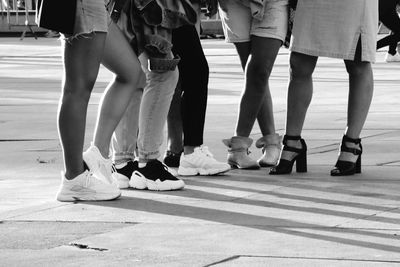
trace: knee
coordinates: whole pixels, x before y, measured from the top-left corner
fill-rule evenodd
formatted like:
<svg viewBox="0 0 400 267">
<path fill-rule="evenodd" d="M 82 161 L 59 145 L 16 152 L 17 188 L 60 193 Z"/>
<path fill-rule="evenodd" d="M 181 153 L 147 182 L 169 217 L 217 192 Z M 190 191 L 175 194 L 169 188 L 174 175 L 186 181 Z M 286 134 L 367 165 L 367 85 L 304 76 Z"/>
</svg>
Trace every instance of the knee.
<svg viewBox="0 0 400 267">
<path fill-rule="evenodd" d="M 264 87 L 268 82 L 272 70 L 273 64 L 273 62 L 262 62 L 257 59 L 251 59 L 246 69 L 246 77 L 251 80 L 255 83 L 259 85 Z"/>
<path fill-rule="evenodd" d="M 133 87 L 135 87 L 139 81 L 144 79 L 144 74 L 142 70 L 140 65 L 134 67 L 131 67 L 129 70 L 122 73 L 116 73 L 115 76 L 115 80 L 116 82 L 132 86 Z"/>
<path fill-rule="evenodd" d="M 351 76 L 362 76 L 366 75 L 369 71 L 370 67 L 370 63 L 368 62 L 363 62 L 347 61 L 345 65 L 346 65 L 346 69 L 350 77 Z"/>
<path fill-rule="evenodd" d="M 290 57 L 290 75 L 291 79 L 308 79 L 312 76 L 314 69 L 313 65 L 307 63 L 299 57 L 294 54 L 293 53 Z"/>
<path fill-rule="evenodd" d="M 76 78 L 72 80 L 66 80 L 63 87 L 63 98 L 67 97 L 75 99 L 77 101 L 84 101 L 88 102 L 95 83 L 96 79 L 92 79 L 88 78 L 76 79 Z"/>
</svg>

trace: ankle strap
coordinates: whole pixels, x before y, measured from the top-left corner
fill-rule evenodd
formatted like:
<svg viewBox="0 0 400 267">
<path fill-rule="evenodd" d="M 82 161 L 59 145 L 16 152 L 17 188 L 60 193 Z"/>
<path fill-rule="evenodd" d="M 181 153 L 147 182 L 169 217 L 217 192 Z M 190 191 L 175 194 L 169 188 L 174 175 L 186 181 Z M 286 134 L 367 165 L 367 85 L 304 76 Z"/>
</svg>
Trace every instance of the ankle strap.
<svg viewBox="0 0 400 267">
<path fill-rule="evenodd" d="M 361 138 L 354 139 L 349 137 L 345 135 L 344 134 L 342 141 L 343 142 L 348 142 L 356 144 L 360 144 L 361 142 Z"/>
<path fill-rule="evenodd" d="M 299 154 L 300 153 L 307 151 L 307 146 L 304 140 L 304 139 L 301 138 L 301 136 L 295 136 L 285 135 L 282 142 L 284 146 L 282 150 L 294 152 Z M 301 148 L 297 148 L 288 146 L 287 143 L 288 140 L 295 141 L 300 141 L 301 143 Z"/>
<path fill-rule="evenodd" d="M 287 142 L 285 141 L 290 140 L 296 141 L 301 140 L 301 136 L 296 136 L 284 135 L 283 142 Z"/>
<path fill-rule="evenodd" d="M 361 143 L 361 139 L 360 138 L 354 139 L 350 138 L 345 135 L 344 134 L 342 141 L 342 143 L 340 149 L 343 152 L 347 152 L 351 153 L 355 155 L 361 155 L 363 150 Z M 360 146 L 358 147 L 360 148 L 350 148 L 346 146 L 346 142 L 353 143 Z"/>
</svg>

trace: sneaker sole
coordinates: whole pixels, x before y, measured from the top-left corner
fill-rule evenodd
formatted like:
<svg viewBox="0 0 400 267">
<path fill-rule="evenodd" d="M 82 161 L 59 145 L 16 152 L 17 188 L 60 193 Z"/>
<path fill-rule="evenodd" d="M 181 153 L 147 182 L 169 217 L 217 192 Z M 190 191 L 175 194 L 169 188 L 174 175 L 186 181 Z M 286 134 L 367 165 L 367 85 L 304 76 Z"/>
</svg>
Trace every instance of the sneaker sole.
<svg viewBox="0 0 400 267">
<path fill-rule="evenodd" d="M 179 190 L 183 188 L 184 188 L 185 184 L 182 180 L 173 181 L 165 182 L 167 181 L 161 182 L 159 182 L 147 179 L 147 178 L 139 176 L 135 174 L 133 174 L 129 182 L 130 187 L 141 190 L 143 190 L 147 189 L 153 191 L 166 191 Z"/>
<path fill-rule="evenodd" d="M 216 169 L 210 169 L 194 168 L 190 168 L 180 167 L 178 170 L 178 175 L 183 176 L 194 176 L 199 175 L 204 176 L 208 176 L 221 174 L 229 171 L 232 168 Z"/>
<path fill-rule="evenodd" d="M 121 196 L 121 192 L 113 196 L 102 194 L 89 195 L 87 194 L 80 194 L 75 192 L 72 194 L 71 192 L 70 194 L 66 193 L 58 193 L 56 199 L 61 202 L 69 202 L 88 201 L 109 201 L 117 199 Z"/>
</svg>

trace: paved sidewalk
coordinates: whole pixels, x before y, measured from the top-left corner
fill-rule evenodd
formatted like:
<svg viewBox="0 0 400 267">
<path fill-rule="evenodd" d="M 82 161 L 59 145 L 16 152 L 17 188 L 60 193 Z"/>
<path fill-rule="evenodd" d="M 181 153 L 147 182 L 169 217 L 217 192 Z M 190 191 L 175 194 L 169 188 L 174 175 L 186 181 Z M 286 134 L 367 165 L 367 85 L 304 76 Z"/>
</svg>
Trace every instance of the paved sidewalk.
<svg viewBox="0 0 400 267">
<path fill-rule="evenodd" d="M 187 185 L 184 191 L 160 192 L 124 190 L 121 199 L 111 202 L 85 203 L 61 203 L 53 200 L 59 184 L 62 162 L 55 121 L 62 69 L 59 44 L 55 39 L 35 39 L 0 38 L 0 266 L 241 266 L 398 266 L 400 262 L 400 64 L 383 63 L 384 52 L 378 52 L 378 61 L 374 65 L 376 89 L 369 117 L 362 134 L 364 150 L 362 174 L 343 178 L 329 177 L 329 171 L 336 160 L 338 147 L 346 120 L 347 88 L 347 75 L 343 64 L 340 60 L 320 59 L 315 75 L 315 91 L 304 129 L 304 135 L 309 147 L 309 173 L 270 177 L 265 169 L 254 171 L 235 170 L 221 176 L 184 178 Z M 232 136 L 243 78 L 238 59 L 232 46 L 220 40 L 203 40 L 210 67 L 210 84 L 205 141 L 217 158 L 223 160 L 227 155 L 221 139 Z M 285 119 L 288 51 L 283 48 L 278 57 L 270 83 L 274 100 L 277 130 L 283 133 Z M 102 69 L 89 107 L 86 146 L 91 139 L 98 101 L 103 90 L 112 76 L 107 70 Z M 257 126 L 251 135 L 255 139 L 261 136 Z M 253 148 L 252 156 L 257 157 L 262 153 Z"/>
</svg>

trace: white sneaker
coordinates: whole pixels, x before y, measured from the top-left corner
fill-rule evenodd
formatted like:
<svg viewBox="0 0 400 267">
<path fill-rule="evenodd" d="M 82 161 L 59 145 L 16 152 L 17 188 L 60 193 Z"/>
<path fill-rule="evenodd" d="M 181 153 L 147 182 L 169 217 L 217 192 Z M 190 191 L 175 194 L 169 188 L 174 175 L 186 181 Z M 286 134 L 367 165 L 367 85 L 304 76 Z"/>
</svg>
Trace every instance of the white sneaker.
<svg viewBox="0 0 400 267">
<path fill-rule="evenodd" d="M 83 158 L 85 162 L 89 168 L 93 173 L 93 175 L 102 181 L 107 183 L 112 184 L 118 187 L 118 183 L 113 176 L 112 173 L 115 172 L 115 168 L 111 160 L 112 159 L 107 159 L 102 156 L 98 148 L 92 144 L 83 154 Z"/>
<path fill-rule="evenodd" d="M 66 179 L 64 174 L 62 172 L 62 182 L 59 190 L 57 194 L 56 199 L 63 202 L 86 201 L 100 201 L 117 199 L 121 194 L 120 190 L 114 186 L 103 182 L 96 178 L 92 176 L 92 173 L 86 170 L 86 171 L 71 180 Z"/>
<path fill-rule="evenodd" d="M 207 146 L 201 146 L 195 148 L 193 153 L 186 155 L 182 155 L 180 159 L 180 165 L 178 170 L 178 174 L 184 176 L 191 176 L 199 174 L 200 175 L 214 175 L 223 173 L 228 171 L 231 169 L 229 164 L 220 162 L 218 162 L 208 150 Z"/>
<path fill-rule="evenodd" d="M 400 55 L 398 52 L 394 55 L 392 55 L 389 53 L 386 54 L 385 59 L 386 62 L 400 62 Z"/>
</svg>

